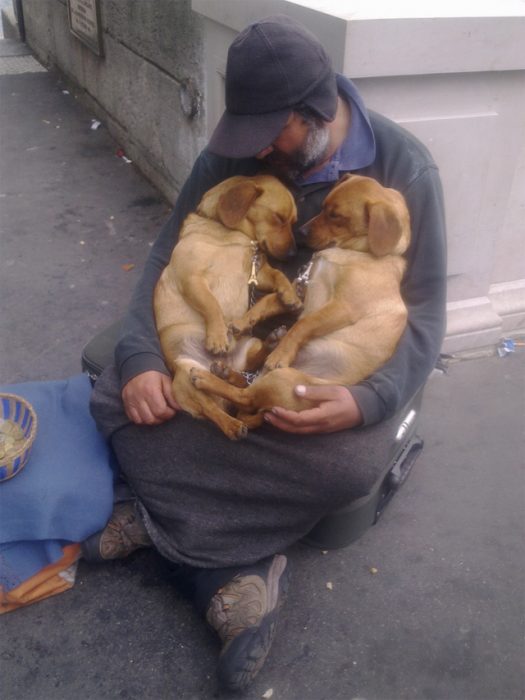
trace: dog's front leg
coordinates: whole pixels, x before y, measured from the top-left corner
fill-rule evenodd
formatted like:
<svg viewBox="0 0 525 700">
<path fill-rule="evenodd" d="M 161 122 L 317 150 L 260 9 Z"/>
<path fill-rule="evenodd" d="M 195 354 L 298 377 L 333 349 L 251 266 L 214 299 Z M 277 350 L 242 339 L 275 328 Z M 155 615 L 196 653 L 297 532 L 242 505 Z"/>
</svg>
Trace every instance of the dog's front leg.
<svg viewBox="0 0 525 700">
<path fill-rule="evenodd" d="M 275 313 L 281 313 L 284 311 L 299 311 L 302 307 L 302 301 L 298 296 L 292 284 L 282 272 L 272 267 L 265 261 L 257 273 L 257 279 L 259 287 L 262 291 L 276 292 L 284 308 Z"/>
<path fill-rule="evenodd" d="M 255 325 L 259 322 L 286 312 L 288 310 L 284 306 L 278 294 L 274 292 L 266 295 L 260 299 L 239 319 L 234 320 L 230 325 L 235 337 L 249 333 Z"/>
<path fill-rule="evenodd" d="M 231 338 L 229 337 L 228 328 L 223 315 L 222 310 L 215 296 L 210 290 L 206 281 L 202 276 L 193 275 L 181 280 L 181 289 L 185 300 L 204 318 L 206 326 L 206 349 L 213 354 L 222 354 L 228 352 L 231 342 Z"/>
<path fill-rule="evenodd" d="M 279 343 L 275 350 L 268 357 L 264 366 L 267 371 L 282 367 L 289 367 L 294 361 L 300 348 L 311 339 L 325 336 L 352 323 L 351 313 L 346 304 L 333 300 L 324 306 L 312 313 L 302 317 L 293 325 Z"/>
<path fill-rule="evenodd" d="M 257 301 L 251 309 L 242 317 L 233 321 L 230 325 L 234 335 L 238 336 L 248 333 L 258 323 L 272 317 L 288 312 L 299 312 L 302 308 L 302 302 L 293 286 L 283 273 L 271 267 L 268 263 L 264 262 L 257 274 L 258 289 L 269 293 Z"/>
</svg>

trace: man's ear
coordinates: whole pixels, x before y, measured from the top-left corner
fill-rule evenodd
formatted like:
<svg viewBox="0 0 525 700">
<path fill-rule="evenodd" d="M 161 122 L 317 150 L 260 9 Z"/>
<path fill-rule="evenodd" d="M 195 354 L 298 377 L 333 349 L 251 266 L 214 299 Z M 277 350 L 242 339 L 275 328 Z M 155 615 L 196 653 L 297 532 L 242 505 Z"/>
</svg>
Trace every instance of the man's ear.
<svg viewBox="0 0 525 700">
<path fill-rule="evenodd" d="M 237 184 L 228 189 L 225 193 L 220 196 L 217 207 L 217 213 L 220 220 L 226 227 L 235 229 L 246 215 L 248 211 L 255 201 L 262 193 L 262 189 L 250 181 L 245 181 Z"/>
<path fill-rule="evenodd" d="M 367 205 L 368 221 L 368 231 L 369 247 L 371 252 L 378 257 L 384 256 L 394 252 L 402 236 L 404 223 L 401 219 L 397 208 L 385 202 L 376 202 Z"/>
</svg>

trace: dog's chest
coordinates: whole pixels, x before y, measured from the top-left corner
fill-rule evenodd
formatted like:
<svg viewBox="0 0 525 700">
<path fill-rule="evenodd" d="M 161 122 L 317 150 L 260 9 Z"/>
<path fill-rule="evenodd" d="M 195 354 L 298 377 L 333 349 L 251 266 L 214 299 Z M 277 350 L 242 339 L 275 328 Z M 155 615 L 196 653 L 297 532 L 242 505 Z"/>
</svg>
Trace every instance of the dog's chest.
<svg viewBox="0 0 525 700">
<path fill-rule="evenodd" d="M 324 255 L 316 254 L 313 259 L 313 264 L 307 286 L 302 315 L 308 314 L 325 305 L 334 295 L 334 291 L 337 285 L 341 267 L 328 260 Z"/>
<path fill-rule="evenodd" d="M 210 289 L 221 305 L 226 315 L 244 313 L 248 300 L 248 279 L 251 267 L 251 251 L 243 246 L 230 246 L 232 247 L 219 249 L 209 260 L 207 268 L 204 275 L 208 282 Z"/>
</svg>

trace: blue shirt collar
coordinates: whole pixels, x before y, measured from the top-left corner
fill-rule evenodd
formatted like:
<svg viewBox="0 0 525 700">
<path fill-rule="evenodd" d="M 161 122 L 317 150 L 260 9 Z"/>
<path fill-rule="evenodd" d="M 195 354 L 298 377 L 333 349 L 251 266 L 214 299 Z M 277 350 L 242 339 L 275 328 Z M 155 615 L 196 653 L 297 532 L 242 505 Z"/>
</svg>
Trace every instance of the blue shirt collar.
<svg viewBox="0 0 525 700">
<path fill-rule="evenodd" d="M 339 178 L 341 173 L 363 168 L 369 165 L 374 161 L 376 151 L 374 135 L 365 105 L 355 85 L 347 77 L 337 74 L 337 82 L 339 93 L 346 99 L 351 109 L 351 127 L 345 140 L 326 165 L 320 170 L 305 178 L 299 178 L 295 181 L 297 185 L 304 185 L 325 182 L 336 182 Z"/>
</svg>

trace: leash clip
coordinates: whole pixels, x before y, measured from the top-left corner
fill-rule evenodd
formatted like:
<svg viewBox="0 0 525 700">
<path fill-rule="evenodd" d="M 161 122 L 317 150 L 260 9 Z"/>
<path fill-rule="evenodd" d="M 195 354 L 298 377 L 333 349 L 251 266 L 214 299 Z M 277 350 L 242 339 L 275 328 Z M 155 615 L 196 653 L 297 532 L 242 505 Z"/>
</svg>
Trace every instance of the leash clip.
<svg viewBox="0 0 525 700">
<path fill-rule="evenodd" d="M 252 249 L 251 272 L 250 276 L 248 280 L 249 300 L 249 309 L 253 306 L 255 302 L 255 291 L 258 286 L 257 274 L 259 265 L 258 246 L 256 240 L 251 242 Z"/>
<path fill-rule="evenodd" d="M 258 265 L 258 244 L 252 241 L 251 243 L 253 250 L 252 254 L 251 267 L 251 273 L 248 281 L 248 285 L 251 286 L 257 287 L 259 283 L 257 279 Z"/>
<path fill-rule="evenodd" d="M 295 280 L 295 289 L 297 294 L 302 301 L 304 301 L 306 293 L 306 289 L 309 283 L 310 279 L 310 275 L 313 264 L 313 260 L 310 260 L 310 262 L 304 265 L 298 270 L 298 274 Z"/>
</svg>

